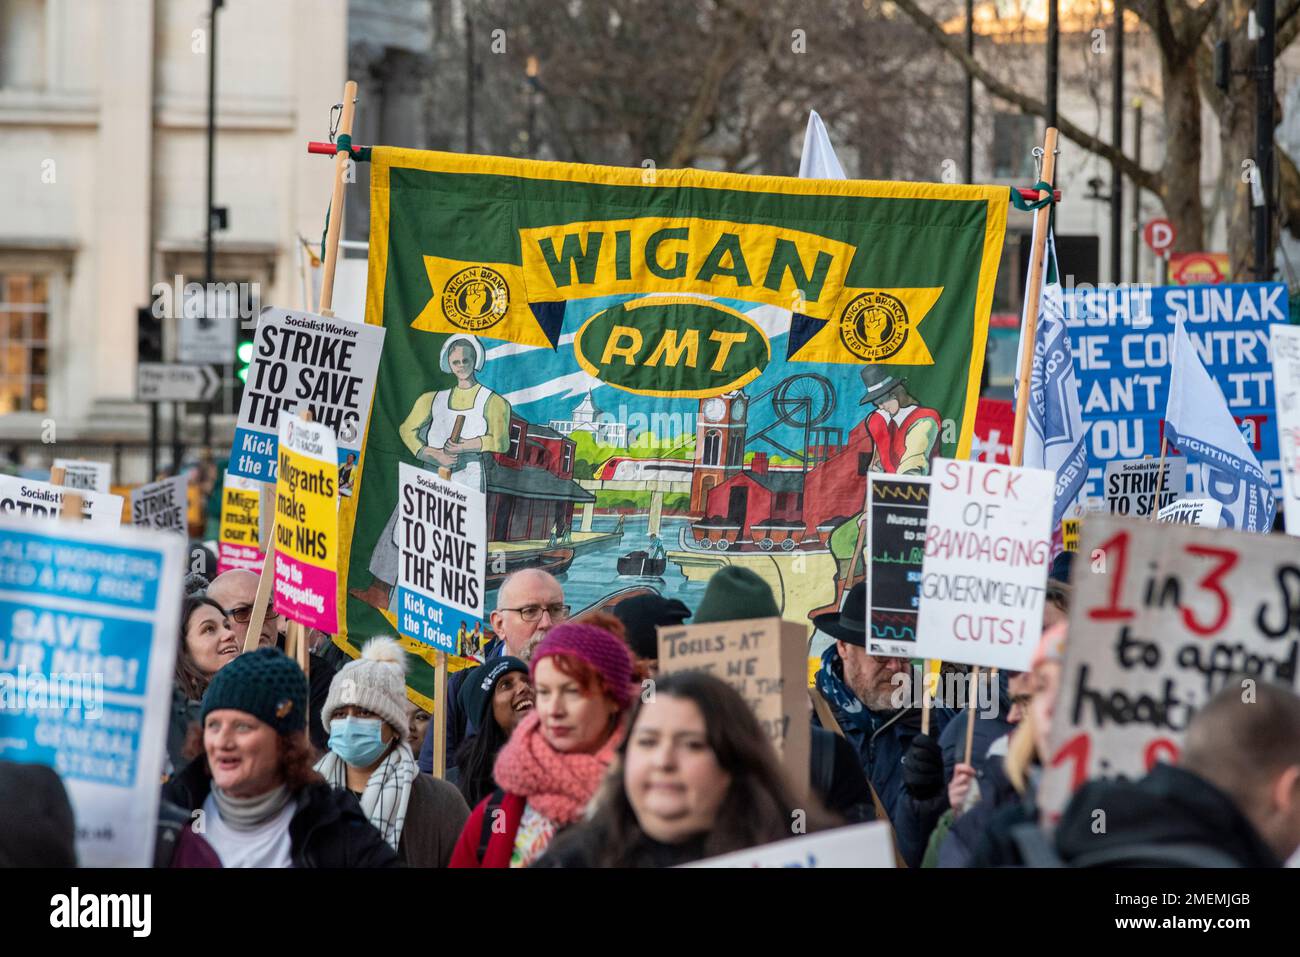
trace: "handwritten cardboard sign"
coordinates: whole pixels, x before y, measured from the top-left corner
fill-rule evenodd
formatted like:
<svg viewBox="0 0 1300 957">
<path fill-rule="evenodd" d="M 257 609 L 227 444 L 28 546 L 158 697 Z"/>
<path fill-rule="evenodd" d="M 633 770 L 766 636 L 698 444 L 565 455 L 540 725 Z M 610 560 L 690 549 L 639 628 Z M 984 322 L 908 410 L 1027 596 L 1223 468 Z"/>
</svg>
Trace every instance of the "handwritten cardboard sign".
<svg viewBox="0 0 1300 957">
<path fill-rule="evenodd" d="M 1247 676 L 1295 688 L 1300 637 L 1296 619 L 1300 588 L 1300 552 L 1289 537 L 1267 536 L 1098 515 L 1084 523 L 1081 557 L 1091 556 L 1091 564 L 1075 572 L 1068 644 L 1050 738 L 1052 756 L 1039 792 L 1039 805 L 1050 818 L 1061 811 L 1071 794 L 1084 780 L 1096 777 L 1141 777 L 1157 760 L 1176 761 L 1189 722 L 1200 707 L 1235 676 Z"/>
<path fill-rule="evenodd" d="M 399 631 L 405 636 L 456 656 L 462 653 L 461 635 L 483 629 L 486 567 L 486 494 L 406 463 L 399 464 L 399 520 L 395 528 L 400 558 L 395 596 Z"/>
<path fill-rule="evenodd" d="M 798 624 L 777 618 L 766 618 L 658 628 L 658 659 L 660 674 L 695 670 L 709 672 L 734 687 L 749 704 L 782 759 L 794 787 L 806 790 L 809 782 L 810 723 L 806 676 L 806 630 Z"/>
<path fill-rule="evenodd" d="M 694 868 L 892 868 L 896 866 L 889 826 L 884 822 L 872 822 L 788 839 L 708 859 L 683 866 Z"/>
<path fill-rule="evenodd" d="M 334 434 L 327 426 L 288 415 L 281 417 L 277 468 L 274 578 L 273 591 L 276 610 L 309 627 L 332 633 L 337 632 L 337 571 L 338 549 L 337 491 L 337 455 Z"/>
<path fill-rule="evenodd" d="M 937 458 L 932 476 L 922 575 L 916 656 L 1019 671 L 1026 671 L 1041 632 L 1044 592 L 1050 555 L 1054 474 L 1045 470 Z"/>
<path fill-rule="evenodd" d="M 1159 459 L 1113 460 L 1106 463 L 1103 482 L 1105 511 L 1116 514 L 1146 517 L 1182 497 L 1187 485 L 1187 460 L 1180 456 L 1165 457 L 1162 471 Z"/>
<path fill-rule="evenodd" d="M 868 520 L 865 545 L 868 571 L 867 604 L 867 650 L 871 655 L 911 657 L 915 654 L 917 620 L 929 496 L 929 477 L 869 473 L 867 499 Z"/>
</svg>

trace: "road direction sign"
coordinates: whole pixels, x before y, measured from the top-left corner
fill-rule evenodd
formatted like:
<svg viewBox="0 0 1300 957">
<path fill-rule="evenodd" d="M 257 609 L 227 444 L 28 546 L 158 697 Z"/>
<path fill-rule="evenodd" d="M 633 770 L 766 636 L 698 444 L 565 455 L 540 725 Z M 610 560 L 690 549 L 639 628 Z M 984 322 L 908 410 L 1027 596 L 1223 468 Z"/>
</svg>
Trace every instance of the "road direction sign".
<svg viewBox="0 0 1300 957">
<path fill-rule="evenodd" d="M 139 363 L 138 368 L 136 398 L 141 402 L 179 401 L 184 402 L 208 401 L 217 395 L 221 381 L 215 369 L 208 365 L 191 365 L 156 363 Z"/>
</svg>

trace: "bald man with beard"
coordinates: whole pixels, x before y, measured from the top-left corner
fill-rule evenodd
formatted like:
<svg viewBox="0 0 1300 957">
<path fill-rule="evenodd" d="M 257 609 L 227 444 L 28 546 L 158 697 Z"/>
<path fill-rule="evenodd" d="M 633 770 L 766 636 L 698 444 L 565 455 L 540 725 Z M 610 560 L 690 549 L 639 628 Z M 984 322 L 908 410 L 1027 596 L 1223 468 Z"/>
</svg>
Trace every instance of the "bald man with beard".
<svg viewBox="0 0 1300 957">
<path fill-rule="evenodd" d="M 223 607 L 229 615 L 231 627 L 242 647 L 245 642 L 256 597 L 259 576 L 250 570 L 233 569 L 218 575 L 207 588 L 207 595 Z M 328 749 L 328 730 L 323 727 L 320 715 L 336 670 L 323 656 L 309 652 L 309 737 L 313 746 L 322 752 Z M 258 647 L 280 647 L 283 651 L 283 640 L 278 630 L 280 620 L 270 602 L 260 631 Z"/>
</svg>

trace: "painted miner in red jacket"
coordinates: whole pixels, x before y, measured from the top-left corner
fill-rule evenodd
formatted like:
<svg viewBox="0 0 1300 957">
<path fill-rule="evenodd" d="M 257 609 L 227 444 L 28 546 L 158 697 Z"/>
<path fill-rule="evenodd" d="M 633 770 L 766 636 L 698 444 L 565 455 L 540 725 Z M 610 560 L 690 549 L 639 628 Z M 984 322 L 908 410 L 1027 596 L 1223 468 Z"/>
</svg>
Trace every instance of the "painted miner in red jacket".
<svg viewBox="0 0 1300 957">
<path fill-rule="evenodd" d="M 861 403 L 875 406 L 866 419 L 866 427 L 874 445 L 869 470 L 878 472 L 926 475 L 930 472 L 941 429 L 940 415 L 936 410 L 920 405 L 917 399 L 908 392 L 905 380 L 891 375 L 885 366 L 872 365 L 863 367 L 861 374 L 866 391 Z"/>
</svg>

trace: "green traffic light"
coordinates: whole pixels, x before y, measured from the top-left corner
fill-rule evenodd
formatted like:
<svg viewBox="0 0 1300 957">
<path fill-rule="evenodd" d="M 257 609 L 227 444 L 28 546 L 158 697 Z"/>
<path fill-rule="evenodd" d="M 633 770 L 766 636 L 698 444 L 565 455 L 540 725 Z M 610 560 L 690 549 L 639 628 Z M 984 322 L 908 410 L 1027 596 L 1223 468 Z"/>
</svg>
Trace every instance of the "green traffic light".
<svg viewBox="0 0 1300 957">
<path fill-rule="evenodd" d="M 246 386 L 249 369 L 246 365 L 238 370 L 236 375 Z"/>
<path fill-rule="evenodd" d="M 237 350 L 237 357 L 243 363 L 247 364 L 251 362 L 254 344 L 250 340 L 239 344 Z"/>
</svg>

